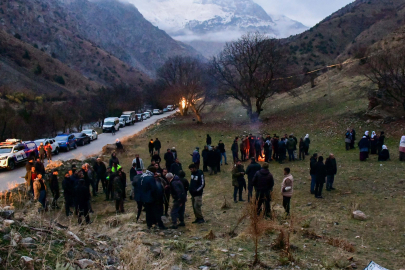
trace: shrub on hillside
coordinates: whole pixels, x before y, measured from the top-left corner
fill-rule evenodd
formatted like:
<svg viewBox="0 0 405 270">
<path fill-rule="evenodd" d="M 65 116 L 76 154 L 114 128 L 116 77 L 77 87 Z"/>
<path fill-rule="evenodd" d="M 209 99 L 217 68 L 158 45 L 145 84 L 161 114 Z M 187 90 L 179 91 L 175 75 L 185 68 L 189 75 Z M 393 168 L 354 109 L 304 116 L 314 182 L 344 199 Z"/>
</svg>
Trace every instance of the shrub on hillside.
<svg viewBox="0 0 405 270">
<path fill-rule="evenodd" d="M 54 81 L 62 85 L 65 85 L 65 81 L 63 77 L 61 76 L 55 75 L 53 78 Z"/>
</svg>

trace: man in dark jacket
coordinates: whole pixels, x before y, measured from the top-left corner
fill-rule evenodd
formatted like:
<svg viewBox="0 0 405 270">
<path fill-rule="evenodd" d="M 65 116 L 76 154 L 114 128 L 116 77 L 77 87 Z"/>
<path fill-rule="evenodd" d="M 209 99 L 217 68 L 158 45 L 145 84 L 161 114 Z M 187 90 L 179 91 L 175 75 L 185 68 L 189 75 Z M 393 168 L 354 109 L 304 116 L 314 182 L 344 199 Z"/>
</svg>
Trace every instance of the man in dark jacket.
<svg viewBox="0 0 405 270">
<path fill-rule="evenodd" d="M 254 157 L 255 157 L 255 138 L 251 133 L 249 136 L 248 142 L 249 140 L 249 158 Z"/>
<path fill-rule="evenodd" d="M 262 149 L 261 138 L 259 135 L 255 141 L 255 152 L 256 160 L 259 160 L 259 157 L 263 158 L 262 153 Z"/>
<path fill-rule="evenodd" d="M 269 170 L 269 163 L 264 163 L 261 170 L 256 173 L 253 179 L 253 185 L 256 189 L 256 198 L 258 206 L 257 213 L 260 214 L 262 205 L 264 203 L 265 210 L 264 215 L 271 218 L 271 210 L 270 206 L 271 198 L 271 192 L 274 186 L 274 180 L 272 175 Z"/>
<path fill-rule="evenodd" d="M 322 192 L 323 186 L 325 182 L 326 174 L 327 176 L 326 168 L 323 162 L 323 158 L 321 155 L 318 159 L 318 161 L 316 164 L 316 177 L 315 194 L 315 198 L 323 199 L 322 198 Z"/>
<path fill-rule="evenodd" d="M 161 162 L 161 158 L 157 151 L 155 151 L 151 159 L 151 162 L 154 161 L 157 163 L 160 163 Z"/>
<path fill-rule="evenodd" d="M 174 162 L 174 159 L 173 154 L 172 154 L 170 149 L 167 149 L 167 151 L 164 156 L 164 158 L 166 162 L 166 167 L 170 172 L 171 166 Z"/>
<path fill-rule="evenodd" d="M 176 158 L 174 163 L 172 164 L 170 168 L 170 172 L 175 175 L 179 175 L 179 172 L 182 171 L 182 164 L 180 163 L 178 158 Z"/>
<path fill-rule="evenodd" d="M 154 205 L 156 198 L 156 191 L 157 189 L 155 179 L 156 168 L 154 167 L 149 167 L 146 171 L 142 176 L 140 180 L 140 186 L 139 184 L 140 190 L 139 189 L 140 195 L 140 200 L 143 204 L 145 208 L 146 214 L 146 221 L 148 229 L 150 229 L 155 222 L 154 213 Z"/>
<path fill-rule="evenodd" d="M 211 146 L 212 142 L 212 139 L 208 133 L 206 139 L 206 144 L 207 146 Z"/>
<path fill-rule="evenodd" d="M 77 198 L 78 218 L 78 223 L 82 225 L 82 216 L 84 216 L 87 224 L 90 224 L 90 215 L 89 217 L 90 212 L 89 205 L 88 203 L 90 199 L 90 193 L 88 188 L 85 183 L 85 179 L 80 179 L 79 181 L 79 185 L 77 189 Z"/>
<path fill-rule="evenodd" d="M 317 153 L 314 153 L 312 157 L 310 159 L 310 173 L 311 179 L 310 192 L 311 194 L 315 194 L 316 176 L 316 171 L 317 157 L 318 159 Z"/>
<path fill-rule="evenodd" d="M 238 145 L 237 140 L 234 140 L 233 145 L 232 143 L 231 149 L 233 157 L 233 161 L 235 165 L 236 163 L 236 162 L 238 159 L 238 151 L 239 151 L 238 147 L 239 149 Z"/>
<path fill-rule="evenodd" d="M 148 147 L 150 156 L 154 155 L 153 154 L 154 148 L 154 142 L 152 138 L 148 144 Z"/>
<path fill-rule="evenodd" d="M 189 183 L 187 179 L 185 179 L 186 175 L 184 171 L 180 171 L 178 177 L 179 175 L 180 180 L 182 183 L 185 190 L 186 196 L 187 198 L 187 194 L 189 190 Z"/>
<path fill-rule="evenodd" d="M 294 139 L 292 135 L 290 135 L 286 143 L 286 145 L 289 157 L 289 161 L 295 161 L 294 150 L 295 152 L 296 148 L 297 143 Z"/>
<path fill-rule="evenodd" d="M 327 181 L 326 186 L 326 190 L 328 191 L 335 190 L 335 188 L 333 186 L 335 176 L 337 173 L 337 167 L 336 160 L 333 154 L 330 154 L 325 163 L 326 173 Z"/>
<path fill-rule="evenodd" d="M 204 146 L 204 151 L 203 149 L 201 156 L 202 154 L 203 162 L 203 172 L 208 172 L 207 164 L 208 160 L 208 155 L 209 149 L 208 151 L 208 146 Z"/>
<path fill-rule="evenodd" d="M 106 197 L 105 201 L 109 201 L 111 197 L 112 200 L 113 194 L 112 195 L 113 190 L 113 180 L 116 174 L 117 173 L 113 173 L 110 167 L 107 168 L 106 186 Z"/>
<path fill-rule="evenodd" d="M 278 160 L 280 164 L 282 164 L 284 159 L 285 159 L 286 155 L 286 145 L 284 139 L 285 138 L 281 138 L 281 139 L 278 143 Z"/>
<path fill-rule="evenodd" d="M 118 165 L 120 164 L 119 159 L 117 157 L 115 152 L 114 151 L 111 155 L 111 157 L 109 161 L 109 167 L 113 167 L 113 163 L 116 163 Z"/>
<path fill-rule="evenodd" d="M 124 213 L 124 205 L 125 191 L 125 187 L 123 183 L 126 178 L 126 177 L 122 171 L 121 167 L 113 180 L 113 190 L 115 203 L 116 213 Z"/>
<path fill-rule="evenodd" d="M 37 158 L 37 161 L 35 163 L 35 168 L 37 173 L 42 175 L 45 176 L 45 172 L 46 174 L 44 165 L 41 161 L 40 158 Z"/>
<path fill-rule="evenodd" d="M 103 192 L 106 192 L 106 174 L 107 170 L 105 165 L 101 160 L 100 158 L 97 158 L 97 160 L 93 168 L 96 174 L 96 182 L 95 187 L 96 185 L 96 191 L 98 191 L 99 183 L 101 181 Z"/>
<path fill-rule="evenodd" d="M 244 201 L 242 197 L 243 189 L 244 187 L 246 190 L 246 184 L 244 176 L 245 176 L 245 172 L 244 167 L 241 162 L 240 160 L 237 160 L 235 165 L 232 171 L 232 185 L 234 188 L 234 192 L 233 196 L 234 198 L 234 202 L 237 203 L 238 202 L 237 197 L 238 192 L 239 194 L 239 201 Z"/>
<path fill-rule="evenodd" d="M 207 165 L 210 169 L 210 175 L 215 174 L 217 174 L 217 167 L 216 158 L 216 154 L 213 147 L 210 146 L 207 155 Z"/>
<path fill-rule="evenodd" d="M 218 148 L 221 154 L 221 158 L 220 165 L 222 165 L 222 157 L 224 157 L 225 163 L 225 165 L 228 165 L 227 160 L 226 152 L 225 148 L 225 144 L 221 141 L 223 140 L 220 140 L 218 146 Z"/>
<path fill-rule="evenodd" d="M 173 176 L 174 175 L 170 173 L 167 175 L 167 179 L 170 183 L 170 188 L 173 201 L 171 213 L 172 223 L 171 229 L 177 229 L 179 225 L 180 226 L 185 226 L 184 219 L 185 207 L 186 199 L 187 199 L 185 190 L 183 185 L 180 179 L 177 175 Z M 177 222 L 177 218 L 180 222 L 178 225 Z"/>
<path fill-rule="evenodd" d="M 142 174 L 137 174 L 131 179 L 133 188 L 133 198 L 137 203 L 137 213 L 136 222 L 138 222 L 140 216 L 142 211 L 143 206 L 143 202 L 141 200 L 141 182 Z"/>
<path fill-rule="evenodd" d="M 160 156 L 161 143 L 158 138 L 156 138 L 153 144 L 154 148 L 158 153 Z"/>
<path fill-rule="evenodd" d="M 252 182 L 254 175 L 255 177 L 256 172 L 260 170 L 261 168 L 260 164 L 257 163 L 255 159 L 256 158 L 251 158 L 251 162 L 248 166 L 246 170 L 246 173 L 248 177 L 248 199 L 249 203 L 251 198 L 252 198 L 253 186 L 253 182 Z"/>
<path fill-rule="evenodd" d="M 70 207 L 74 207 L 74 198 L 75 190 L 74 183 L 68 173 L 67 174 L 66 172 L 65 177 L 62 183 L 63 193 L 64 191 L 66 217 L 74 213 L 70 211 Z"/>
<path fill-rule="evenodd" d="M 58 205 L 57 206 L 57 201 L 60 196 L 59 187 L 58 175 L 58 171 L 53 171 L 52 174 L 50 181 L 50 188 L 53 195 L 53 199 L 52 204 L 51 203 L 53 209 L 60 209 Z"/>
<path fill-rule="evenodd" d="M 242 162 L 246 161 L 246 150 L 245 141 L 245 137 L 243 134 L 243 138 L 242 136 L 240 144 L 239 146 L 241 155 L 241 160 Z"/>
<path fill-rule="evenodd" d="M 203 172 L 201 170 L 197 170 L 197 168 L 194 164 L 190 164 L 189 168 L 191 172 L 191 177 L 189 189 L 190 194 L 192 197 L 192 202 L 194 214 L 196 218 L 196 220 L 192 223 L 196 223 L 200 224 L 205 222 L 204 218 L 203 217 L 201 209 L 202 205 L 202 200 L 203 190 L 205 186 L 205 181 Z"/>
<path fill-rule="evenodd" d="M 354 146 L 356 138 L 356 133 L 354 129 L 352 129 L 351 132 L 351 138 L 350 149 L 354 149 L 355 148 Z"/>
</svg>

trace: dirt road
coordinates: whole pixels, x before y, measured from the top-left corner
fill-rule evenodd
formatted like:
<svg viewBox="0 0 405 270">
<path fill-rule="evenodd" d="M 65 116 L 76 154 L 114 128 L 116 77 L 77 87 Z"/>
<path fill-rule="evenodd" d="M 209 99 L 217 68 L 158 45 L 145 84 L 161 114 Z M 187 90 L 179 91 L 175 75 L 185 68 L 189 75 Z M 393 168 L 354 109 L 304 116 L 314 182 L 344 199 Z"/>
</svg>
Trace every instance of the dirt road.
<svg viewBox="0 0 405 270">
<path fill-rule="evenodd" d="M 60 154 L 53 157 L 53 160 L 62 160 L 77 159 L 82 160 L 89 156 L 95 155 L 99 154 L 102 149 L 106 144 L 110 144 L 115 143 L 116 138 L 122 139 L 128 136 L 134 135 L 139 132 L 146 127 L 154 123 L 158 120 L 169 116 L 175 113 L 175 111 L 159 115 L 155 115 L 148 119 L 142 122 L 139 122 L 132 126 L 128 126 L 124 128 L 121 128 L 119 132 L 118 131 L 114 137 L 111 133 L 100 134 L 97 140 L 91 142 L 91 144 L 81 147 L 79 146 L 76 150 L 72 150 L 68 152 L 61 152 Z M 3 191 L 16 184 L 23 183 L 25 180 L 19 177 L 26 175 L 25 163 L 20 165 L 16 166 L 15 170 L 11 171 L 4 170 L 0 170 L 0 190 Z"/>
</svg>

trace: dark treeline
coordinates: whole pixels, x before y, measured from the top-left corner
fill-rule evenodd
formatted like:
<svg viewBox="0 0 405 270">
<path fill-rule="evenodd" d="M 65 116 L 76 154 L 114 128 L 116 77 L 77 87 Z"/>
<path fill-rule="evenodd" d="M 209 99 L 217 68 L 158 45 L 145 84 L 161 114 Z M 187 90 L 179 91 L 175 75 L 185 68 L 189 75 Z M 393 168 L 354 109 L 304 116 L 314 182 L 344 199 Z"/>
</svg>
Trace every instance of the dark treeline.
<svg viewBox="0 0 405 270">
<path fill-rule="evenodd" d="M 74 129 L 81 130 L 84 124 L 92 122 L 101 121 L 105 118 L 111 116 L 120 116 L 122 111 L 129 110 L 140 110 L 143 106 L 143 96 L 141 91 L 137 91 L 125 86 L 117 86 L 110 88 L 101 88 L 93 92 L 64 95 L 65 96 L 59 99 L 54 96 L 36 96 L 32 91 L 17 92 L 13 92 L 2 89 L 0 93 L 0 140 L 4 140 L 8 138 L 18 138 L 24 140 L 32 140 L 43 137 L 53 137 L 59 132 L 63 132 Z"/>
</svg>

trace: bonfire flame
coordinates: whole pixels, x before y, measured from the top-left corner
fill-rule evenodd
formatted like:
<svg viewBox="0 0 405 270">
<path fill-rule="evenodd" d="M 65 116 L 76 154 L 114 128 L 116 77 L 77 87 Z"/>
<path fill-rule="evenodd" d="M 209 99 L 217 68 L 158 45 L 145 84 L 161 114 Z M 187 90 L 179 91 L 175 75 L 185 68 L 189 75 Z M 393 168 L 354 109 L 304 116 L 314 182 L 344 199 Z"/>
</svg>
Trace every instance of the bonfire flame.
<svg viewBox="0 0 405 270">
<path fill-rule="evenodd" d="M 187 103 L 185 98 L 183 98 L 181 102 L 182 109 L 185 109 Z"/>
<path fill-rule="evenodd" d="M 264 162 L 265 160 L 265 158 L 264 157 L 260 157 L 259 155 L 258 160 L 260 162 Z"/>
</svg>

